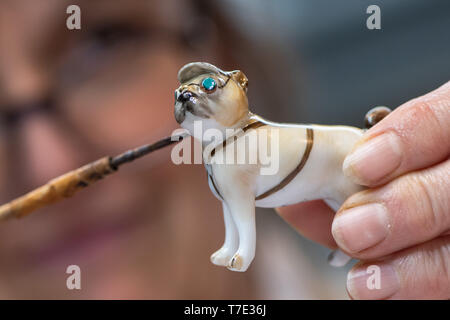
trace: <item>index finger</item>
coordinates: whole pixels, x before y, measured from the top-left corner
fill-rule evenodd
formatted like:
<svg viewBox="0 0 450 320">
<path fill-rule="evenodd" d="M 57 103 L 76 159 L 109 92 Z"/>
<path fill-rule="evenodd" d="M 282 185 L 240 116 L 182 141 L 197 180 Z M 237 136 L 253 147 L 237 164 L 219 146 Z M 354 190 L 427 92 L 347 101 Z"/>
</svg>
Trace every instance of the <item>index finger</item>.
<svg viewBox="0 0 450 320">
<path fill-rule="evenodd" d="M 421 97 L 412 100 L 400 106 L 379 123 L 369 130 L 365 134 L 345 160 L 343 165 L 344 173 L 353 179 L 356 183 L 372 187 L 383 184 L 405 173 L 431 166 L 447 159 L 450 154 L 450 81 L 439 88 Z"/>
</svg>

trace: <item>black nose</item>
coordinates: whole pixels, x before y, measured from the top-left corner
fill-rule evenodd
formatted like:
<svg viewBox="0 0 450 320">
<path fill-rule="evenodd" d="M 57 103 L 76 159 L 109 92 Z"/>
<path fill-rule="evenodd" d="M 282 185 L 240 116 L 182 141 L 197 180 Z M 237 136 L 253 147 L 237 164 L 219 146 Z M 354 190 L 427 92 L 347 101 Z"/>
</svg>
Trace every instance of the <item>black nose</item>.
<svg viewBox="0 0 450 320">
<path fill-rule="evenodd" d="M 182 102 L 186 102 L 186 101 L 190 100 L 190 98 L 194 96 L 192 92 L 188 91 L 185 91 L 178 96 L 178 101 Z"/>
</svg>

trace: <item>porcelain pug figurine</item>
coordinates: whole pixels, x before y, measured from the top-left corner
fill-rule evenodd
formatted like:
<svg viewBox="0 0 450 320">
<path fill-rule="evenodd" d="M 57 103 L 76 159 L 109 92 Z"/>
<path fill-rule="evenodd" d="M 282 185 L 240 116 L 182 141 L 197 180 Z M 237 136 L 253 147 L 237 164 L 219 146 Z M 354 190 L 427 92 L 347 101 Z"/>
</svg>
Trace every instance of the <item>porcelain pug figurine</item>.
<svg viewBox="0 0 450 320">
<path fill-rule="evenodd" d="M 362 129 L 346 126 L 333 126 L 274 123 L 263 119 L 249 111 L 247 96 L 248 79 L 240 70 L 226 72 L 208 63 L 198 62 L 187 64 L 180 69 L 178 76 L 181 85 L 175 92 L 175 117 L 178 123 L 202 143 L 204 150 L 203 156 L 208 175 L 209 186 L 217 198 L 222 202 L 225 226 L 225 240 L 223 246 L 211 256 L 212 263 L 237 271 L 246 271 L 255 256 L 256 235 L 255 224 L 255 206 L 273 208 L 321 198 L 336 211 L 348 197 L 362 188 L 345 177 L 342 170 L 343 160 L 363 133 Z M 229 148 L 234 148 L 238 141 L 247 137 L 253 133 L 266 133 L 267 145 L 277 146 L 278 170 L 273 174 L 260 174 L 264 165 L 257 149 L 261 142 L 245 144 L 245 153 L 248 157 L 253 151 L 257 156 L 256 162 L 236 163 L 214 161 L 223 158 Z M 194 130 L 196 120 L 200 122 L 204 131 L 213 128 L 225 134 L 221 141 L 204 141 L 203 136 Z M 329 262 L 335 265 L 344 265 L 351 259 L 343 253 L 338 251 Z M 225 136 L 226 129 L 240 129 L 235 135 Z M 383 118 L 377 113 L 371 124 Z"/>
</svg>

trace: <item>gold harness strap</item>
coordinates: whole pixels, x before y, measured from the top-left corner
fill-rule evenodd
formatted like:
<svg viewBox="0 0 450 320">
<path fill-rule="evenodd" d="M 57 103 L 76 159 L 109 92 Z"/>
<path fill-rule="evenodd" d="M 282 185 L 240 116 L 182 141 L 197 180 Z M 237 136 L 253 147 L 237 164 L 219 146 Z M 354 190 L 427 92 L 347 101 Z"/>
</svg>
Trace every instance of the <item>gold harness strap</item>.
<svg viewBox="0 0 450 320">
<path fill-rule="evenodd" d="M 296 168 L 277 185 L 268 190 L 255 198 L 257 200 L 261 200 L 282 189 L 293 180 L 298 173 L 302 170 L 306 163 L 308 159 L 312 149 L 314 136 L 313 129 L 307 127 L 306 131 L 307 135 L 307 145 L 300 162 Z"/>
<path fill-rule="evenodd" d="M 223 143 L 219 145 L 211 151 L 210 158 L 211 160 L 214 155 L 215 155 L 216 151 L 216 150 L 220 149 L 225 148 L 227 144 L 233 141 L 239 137 L 235 135 L 230 137 L 223 141 Z M 242 130 L 244 133 L 249 130 L 251 129 L 255 129 L 262 126 L 266 125 L 266 123 L 256 120 L 243 127 Z M 223 198 L 218 189 L 215 183 L 214 176 L 213 178 L 212 174 L 208 174 L 208 178 L 211 179 L 211 182 L 214 189 L 221 199 L 223 200 Z"/>
<path fill-rule="evenodd" d="M 217 149 L 218 150 L 226 147 L 227 144 L 233 141 L 239 137 L 237 135 L 233 135 L 235 136 L 232 136 L 223 141 L 222 144 L 219 145 L 212 150 L 210 156 L 210 160 L 215 154 Z M 242 130 L 244 133 L 249 130 L 251 129 L 255 129 L 262 126 L 266 125 L 266 123 L 256 120 L 253 122 L 252 122 L 244 127 Z"/>
<path fill-rule="evenodd" d="M 297 167 L 277 185 L 268 190 L 255 198 L 255 200 L 260 200 L 265 198 L 280 190 L 290 183 L 304 167 L 308 159 L 312 149 L 314 137 L 313 129 L 307 127 L 306 131 L 307 139 L 307 144 L 301 160 Z M 225 140 L 223 143 L 212 150 L 210 155 L 210 159 L 213 157 L 217 149 L 221 148 L 225 148 L 228 143 L 235 140 L 238 136 L 232 136 Z M 266 123 L 259 121 L 254 121 L 242 129 L 244 133 L 245 132 L 250 129 L 255 129 L 262 126 L 266 125 Z M 208 178 L 211 179 L 212 185 L 215 191 L 223 201 L 223 198 L 219 191 L 211 174 L 208 174 Z"/>
</svg>

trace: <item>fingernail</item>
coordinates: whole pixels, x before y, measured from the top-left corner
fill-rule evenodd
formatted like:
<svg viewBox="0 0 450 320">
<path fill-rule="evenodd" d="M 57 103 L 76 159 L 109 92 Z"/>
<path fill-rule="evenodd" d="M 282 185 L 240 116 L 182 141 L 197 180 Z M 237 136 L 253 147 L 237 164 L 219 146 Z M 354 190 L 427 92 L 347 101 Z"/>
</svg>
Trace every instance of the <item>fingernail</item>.
<svg viewBox="0 0 450 320">
<path fill-rule="evenodd" d="M 359 252 L 375 245 L 383 240 L 387 237 L 390 225 L 389 226 L 388 215 L 384 206 L 380 204 L 373 203 L 345 210 L 336 217 L 332 225 L 332 233 L 339 247 L 344 248 L 347 252 L 354 253 Z"/>
<path fill-rule="evenodd" d="M 398 291 L 400 287 L 400 283 L 396 271 L 391 265 L 382 263 L 384 264 L 375 264 L 359 266 L 349 272 L 347 278 L 347 288 L 348 292 L 353 299 L 385 299 L 390 297 Z"/>
<path fill-rule="evenodd" d="M 353 179 L 359 184 L 369 184 L 378 181 L 392 172 L 400 165 L 401 157 L 400 145 L 398 141 L 398 137 L 393 133 L 388 132 L 375 137 L 365 142 L 346 157 L 343 164 L 343 169 L 345 174 Z"/>
</svg>

